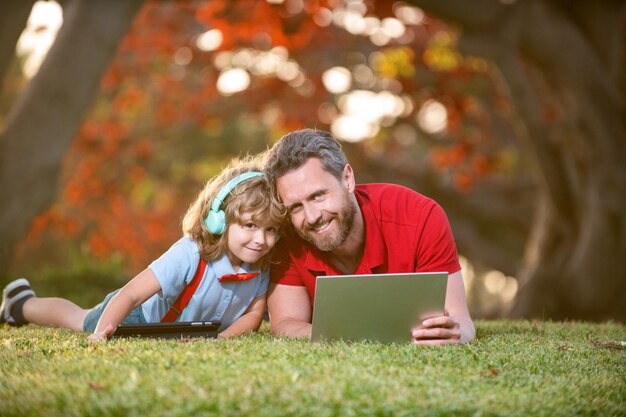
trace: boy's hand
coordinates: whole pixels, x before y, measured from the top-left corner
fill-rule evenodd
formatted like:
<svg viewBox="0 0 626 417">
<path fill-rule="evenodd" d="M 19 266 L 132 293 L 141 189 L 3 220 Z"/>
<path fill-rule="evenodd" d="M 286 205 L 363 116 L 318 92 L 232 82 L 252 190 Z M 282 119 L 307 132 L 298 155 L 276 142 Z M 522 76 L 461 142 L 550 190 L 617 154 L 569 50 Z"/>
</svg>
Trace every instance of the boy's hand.
<svg viewBox="0 0 626 417">
<path fill-rule="evenodd" d="M 87 338 L 89 341 L 98 343 L 99 342 L 105 341 L 110 338 L 114 331 L 115 331 L 115 327 L 113 327 L 110 323 L 103 331 L 99 332 L 96 331 Z"/>
</svg>

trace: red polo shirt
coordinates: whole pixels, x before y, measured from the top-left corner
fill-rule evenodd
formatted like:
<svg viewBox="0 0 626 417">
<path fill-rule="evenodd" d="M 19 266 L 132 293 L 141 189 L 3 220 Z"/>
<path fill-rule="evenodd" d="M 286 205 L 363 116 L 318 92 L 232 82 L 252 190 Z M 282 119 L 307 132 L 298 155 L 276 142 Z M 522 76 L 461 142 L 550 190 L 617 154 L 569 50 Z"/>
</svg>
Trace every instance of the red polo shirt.
<svg viewBox="0 0 626 417">
<path fill-rule="evenodd" d="M 365 244 L 363 256 L 354 274 L 409 272 L 433 272 L 446 271 L 451 274 L 461 269 L 452 233 L 446 216 L 442 208 L 434 201 L 410 189 L 395 184 L 360 184 L 356 186 L 355 194 L 364 218 L 365 230 Z M 343 275 L 327 259 L 326 254 L 300 238 L 293 230 L 289 230 L 282 237 L 277 246 L 271 270 L 271 283 L 306 287 L 313 306 L 316 275 Z"/>
</svg>

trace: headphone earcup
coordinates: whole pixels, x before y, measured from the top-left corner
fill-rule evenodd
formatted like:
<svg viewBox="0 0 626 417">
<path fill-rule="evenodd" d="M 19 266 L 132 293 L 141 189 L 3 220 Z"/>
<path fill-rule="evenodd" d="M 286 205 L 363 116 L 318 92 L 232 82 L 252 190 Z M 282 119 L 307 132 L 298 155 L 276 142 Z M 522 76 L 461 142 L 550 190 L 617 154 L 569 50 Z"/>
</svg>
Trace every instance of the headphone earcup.
<svg viewBox="0 0 626 417">
<path fill-rule="evenodd" d="M 205 224 L 211 234 L 216 235 L 220 235 L 224 232 L 226 224 L 225 219 L 225 212 L 222 210 L 216 211 L 210 210 L 205 220 Z"/>
</svg>

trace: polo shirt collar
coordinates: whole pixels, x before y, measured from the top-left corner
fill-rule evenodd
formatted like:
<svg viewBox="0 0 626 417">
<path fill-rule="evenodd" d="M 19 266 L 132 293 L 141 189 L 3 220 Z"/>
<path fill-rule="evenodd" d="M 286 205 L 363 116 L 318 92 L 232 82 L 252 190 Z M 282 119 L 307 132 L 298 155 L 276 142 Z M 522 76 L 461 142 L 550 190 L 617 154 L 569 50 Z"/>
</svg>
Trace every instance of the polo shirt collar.
<svg viewBox="0 0 626 417">
<path fill-rule="evenodd" d="M 216 277 L 220 277 L 226 274 L 243 273 L 249 273 L 254 269 L 248 263 L 244 263 L 240 266 L 239 271 L 235 271 L 226 253 L 227 252 L 223 252 L 221 257 L 210 263 L 211 267 L 214 272 Z"/>
<path fill-rule="evenodd" d="M 375 268 L 385 263 L 386 255 L 386 248 L 383 234 L 379 222 L 371 205 L 365 193 L 361 194 L 358 189 L 355 194 L 363 215 L 365 228 L 365 245 L 363 257 L 357 269 L 356 273 L 370 273 Z"/>
</svg>

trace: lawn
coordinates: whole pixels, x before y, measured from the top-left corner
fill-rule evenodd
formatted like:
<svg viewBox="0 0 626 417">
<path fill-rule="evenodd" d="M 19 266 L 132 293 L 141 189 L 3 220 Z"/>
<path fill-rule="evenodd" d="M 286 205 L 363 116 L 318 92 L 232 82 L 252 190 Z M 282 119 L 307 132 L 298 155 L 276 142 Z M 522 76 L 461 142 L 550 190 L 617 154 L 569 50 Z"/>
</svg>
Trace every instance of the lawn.
<svg viewBox="0 0 626 417">
<path fill-rule="evenodd" d="M 257 416 L 626 416 L 626 326 L 613 323 L 600 324 L 539 322 L 477 321 L 478 340 L 463 346 L 435 348 L 367 343 L 312 344 L 307 341 L 274 337 L 263 327 L 260 333 L 231 340 L 117 340 L 95 346 L 90 345 L 82 334 L 33 326 L 18 328 L 0 326 L 0 416 Z"/>
</svg>

